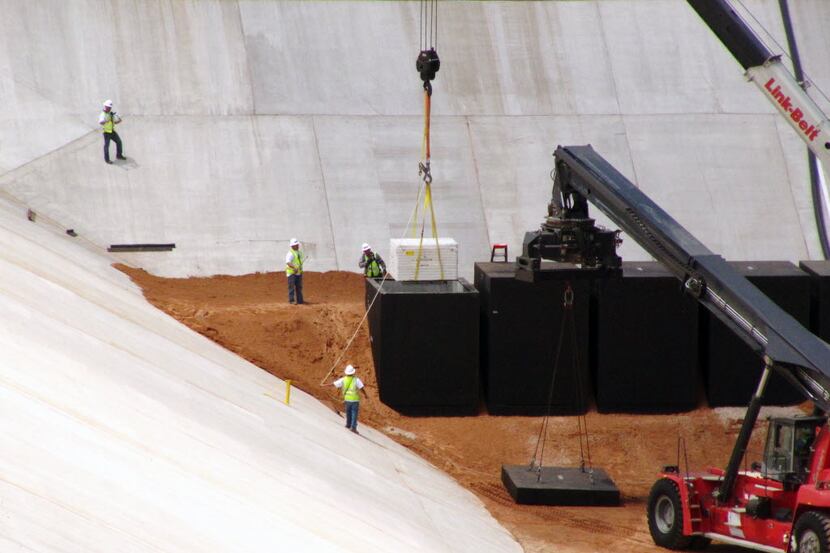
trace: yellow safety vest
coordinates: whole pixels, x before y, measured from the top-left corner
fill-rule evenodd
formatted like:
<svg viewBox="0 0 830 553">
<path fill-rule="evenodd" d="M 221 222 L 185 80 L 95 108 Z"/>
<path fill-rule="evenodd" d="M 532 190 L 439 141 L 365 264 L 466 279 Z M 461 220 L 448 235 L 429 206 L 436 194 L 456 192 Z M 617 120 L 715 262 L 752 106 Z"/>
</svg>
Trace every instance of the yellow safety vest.
<svg viewBox="0 0 830 553">
<path fill-rule="evenodd" d="M 103 127 L 103 133 L 114 133 L 114 124 L 113 114 L 110 110 L 110 112 L 105 113 L 105 121 Z"/>
<path fill-rule="evenodd" d="M 357 385 L 357 381 L 356 377 L 352 376 L 346 376 L 343 380 L 343 397 L 345 401 L 360 401 Z"/>
<path fill-rule="evenodd" d="M 364 254 L 363 259 L 364 257 L 365 268 L 364 270 L 365 276 L 372 278 L 379 277 L 381 276 L 381 270 L 377 261 L 377 257 L 375 256 L 373 257 L 371 262 L 368 262 L 368 257 Z"/>
<path fill-rule="evenodd" d="M 286 275 L 289 276 L 295 274 L 302 274 L 303 256 L 299 250 L 293 250 L 292 248 L 291 252 L 293 255 L 293 259 L 292 263 L 297 269 L 293 269 L 286 264 Z"/>
</svg>

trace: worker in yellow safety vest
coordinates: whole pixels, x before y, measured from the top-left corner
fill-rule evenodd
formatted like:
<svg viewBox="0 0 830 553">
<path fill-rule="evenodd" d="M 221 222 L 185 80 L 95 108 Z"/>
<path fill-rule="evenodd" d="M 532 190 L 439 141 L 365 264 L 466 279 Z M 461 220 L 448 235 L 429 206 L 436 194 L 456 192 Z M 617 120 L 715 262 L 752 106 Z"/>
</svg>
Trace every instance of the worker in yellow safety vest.
<svg viewBox="0 0 830 553">
<path fill-rule="evenodd" d="M 384 262 L 380 255 L 374 253 L 368 243 L 363 243 L 362 248 L 362 255 L 358 266 L 363 269 L 365 277 L 376 278 L 383 276 L 386 272 L 386 267 Z"/>
<path fill-rule="evenodd" d="M 295 303 L 296 296 L 296 305 L 304 304 L 302 289 L 303 264 L 305 260 L 305 255 L 300 249 L 300 243 L 296 238 L 292 238 L 290 242 L 290 249 L 285 258 L 286 268 L 286 273 L 288 284 L 288 295 L 289 303 Z"/>
<path fill-rule="evenodd" d="M 112 164 L 109 155 L 109 145 L 111 140 L 115 142 L 116 146 L 116 158 L 120 160 L 124 160 L 128 159 L 123 155 L 123 149 L 122 142 L 119 135 L 115 130 L 115 125 L 121 123 L 121 119 L 113 109 L 113 105 L 112 100 L 106 100 L 103 104 L 103 110 L 99 116 L 99 124 L 102 128 L 104 140 L 104 159 L 107 164 Z"/>
<path fill-rule="evenodd" d="M 341 390 L 345 405 L 346 420 L 345 427 L 355 433 L 357 433 L 357 426 L 360 398 L 361 393 L 366 397 L 363 382 L 355 375 L 356 369 L 350 364 L 344 369 L 344 376 L 333 383 L 335 387 Z"/>
</svg>

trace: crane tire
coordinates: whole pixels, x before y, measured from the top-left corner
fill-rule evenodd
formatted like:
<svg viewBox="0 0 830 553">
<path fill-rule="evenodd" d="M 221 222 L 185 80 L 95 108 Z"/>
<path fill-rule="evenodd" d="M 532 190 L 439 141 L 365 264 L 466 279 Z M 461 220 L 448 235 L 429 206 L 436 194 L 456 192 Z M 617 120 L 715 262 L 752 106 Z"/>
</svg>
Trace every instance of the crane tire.
<svg viewBox="0 0 830 553">
<path fill-rule="evenodd" d="M 674 481 L 663 477 L 653 485 L 648 498 L 647 511 L 648 525 L 654 543 L 659 546 L 674 550 L 687 549 L 692 541 L 692 536 L 683 536 L 683 508 L 678 487 Z"/>
<path fill-rule="evenodd" d="M 816 511 L 807 511 L 798 517 L 793 529 L 791 548 L 792 553 L 830 553 L 830 518 L 827 514 Z"/>
</svg>

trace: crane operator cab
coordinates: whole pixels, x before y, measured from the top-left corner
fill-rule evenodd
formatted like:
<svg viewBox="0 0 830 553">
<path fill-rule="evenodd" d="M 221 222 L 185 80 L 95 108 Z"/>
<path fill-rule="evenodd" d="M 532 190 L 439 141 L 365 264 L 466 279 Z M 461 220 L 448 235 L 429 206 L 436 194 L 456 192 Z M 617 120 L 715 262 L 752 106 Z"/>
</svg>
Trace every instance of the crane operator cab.
<svg viewBox="0 0 830 553">
<path fill-rule="evenodd" d="M 766 477 L 782 482 L 786 485 L 797 486 L 806 481 L 810 468 L 810 462 L 813 449 L 812 447 L 819 430 L 826 421 L 826 417 L 810 416 L 806 417 L 780 417 L 770 418 L 764 454 L 764 461 L 761 468 Z"/>
</svg>

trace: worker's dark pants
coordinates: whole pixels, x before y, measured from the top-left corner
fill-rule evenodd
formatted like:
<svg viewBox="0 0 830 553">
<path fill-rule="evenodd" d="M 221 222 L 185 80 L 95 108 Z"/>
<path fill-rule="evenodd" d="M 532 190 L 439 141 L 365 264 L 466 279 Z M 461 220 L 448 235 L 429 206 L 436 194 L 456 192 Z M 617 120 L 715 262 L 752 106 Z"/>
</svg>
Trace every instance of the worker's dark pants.
<svg viewBox="0 0 830 553">
<path fill-rule="evenodd" d="M 104 139 L 104 157 L 105 161 L 110 162 L 109 151 L 109 146 L 112 139 L 116 144 L 116 156 L 121 158 L 123 154 L 122 147 L 122 143 L 120 138 L 116 131 L 111 132 L 113 133 L 103 133 Z"/>
<path fill-rule="evenodd" d="M 293 275 L 288 275 L 288 295 L 289 303 L 293 303 L 295 300 L 295 293 L 296 295 L 296 304 L 303 304 L 302 283 L 302 274 L 295 274 Z"/>
<path fill-rule="evenodd" d="M 345 401 L 346 427 L 356 431 L 357 428 L 357 424 L 359 408 L 359 401 Z"/>
</svg>

